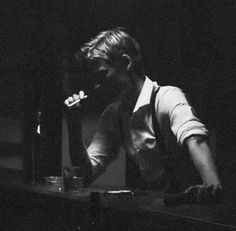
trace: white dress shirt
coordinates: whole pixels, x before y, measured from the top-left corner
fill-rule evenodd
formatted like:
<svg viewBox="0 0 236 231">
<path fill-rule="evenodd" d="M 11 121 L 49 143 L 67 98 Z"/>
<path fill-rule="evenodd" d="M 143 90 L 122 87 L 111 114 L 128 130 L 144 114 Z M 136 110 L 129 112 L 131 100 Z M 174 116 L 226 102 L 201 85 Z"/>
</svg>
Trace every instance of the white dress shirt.
<svg viewBox="0 0 236 231">
<path fill-rule="evenodd" d="M 92 163 L 94 173 L 99 174 L 103 172 L 108 164 L 117 157 L 121 146 L 127 151 L 129 155 L 139 167 L 141 173 L 145 181 L 153 181 L 159 178 L 164 174 L 163 157 L 155 135 L 152 124 L 152 116 L 150 108 L 150 100 L 153 91 L 159 87 L 157 83 L 152 81 L 146 76 L 144 84 L 136 103 L 131 116 L 121 109 L 122 102 L 116 102 L 108 106 L 101 116 L 97 128 L 93 141 L 87 150 Z M 157 120 L 168 151 L 174 155 L 179 152 L 179 148 L 190 135 L 202 135 L 206 136 L 208 132 L 204 125 L 200 121 L 197 117 L 194 110 L 188 102 L 182 90 L 176 87 L 170 86 L 162 86 L 157 94 L 155 103 L 156 115 Z"/>
</svg>

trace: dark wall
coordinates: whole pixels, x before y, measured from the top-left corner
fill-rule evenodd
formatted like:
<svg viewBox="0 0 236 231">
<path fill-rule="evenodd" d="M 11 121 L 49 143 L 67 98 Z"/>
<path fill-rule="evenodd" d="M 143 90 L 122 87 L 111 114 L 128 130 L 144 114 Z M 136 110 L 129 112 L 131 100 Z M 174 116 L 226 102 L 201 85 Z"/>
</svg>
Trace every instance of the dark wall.
<svg viewBox="0 0 236 231">
<path fill-rule="evenodd" d="M 6 157 L 10 158 L 23 155 L 22 146 L 23 133 L 24 103 L 24 73 L 26 69 L 31 69 L 31 67 L 34 62 L 36 56 L 34 43 L 32 37 L 32 32 L 34 29 L 34 23 L 31 19 L 32 14 L 32 10 L 29 5 L 30 1 L 5 1 L 1 4 L 0 15 L 0 26 L 1 30 L 0 41 L 0 114 L 0 155 L 4 162 Z"/>
<path fill-rule="evenodd" d="M 54 51 L 52 46 L 54 35 L 49 27 L 53 27 L 48 17 L 44 17 L 45 13 L 45 2 L 29 1 L 6 1 L 1 6 L 1 60 L 0 64 L 1 76 L 1 105 L 0 109 L 1 135 L 0 145 L 1 155 L 9 157 L 24 156 L 24 167 L 30 171 L 25 175 L 32 176 L 33 173 L 31 168 L 33 160 L 34 142 L 37 125 L 37 120 L 36 116 L 38 111 L 43 111 L 42 116 L 42 128 L 43 141 L 40 145 L 42 148 L 42 157 L 39 159 L 44 159 L 43 163 L 46 174 L 53 174 L 60 173 L 61 160 L 61 99 L 61 84 L 57 59 L 57 55 Z M 12 139 L 17 133 L 17 139 Z"/>
</svg>

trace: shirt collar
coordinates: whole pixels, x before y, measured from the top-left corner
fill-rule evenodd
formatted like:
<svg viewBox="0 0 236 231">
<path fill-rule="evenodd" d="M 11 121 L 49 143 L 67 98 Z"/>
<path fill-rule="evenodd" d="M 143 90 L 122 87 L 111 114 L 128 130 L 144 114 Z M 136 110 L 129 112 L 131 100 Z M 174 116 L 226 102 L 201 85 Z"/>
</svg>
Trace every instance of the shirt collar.
<svg viewBox="0 0 236 231">
<path fill-rule="evenodd" d="M 147 76 L 145 76 L 145 80 L 141 91 L 138 98 L 135 106 L 133 110 L 133 114 L 135 112 L 141 107 L 145 105 L 150 104 L 150 101 L 154 86 L 156 87 L 158 86 L 156 82 L 151 81 Z"/>
</svg>

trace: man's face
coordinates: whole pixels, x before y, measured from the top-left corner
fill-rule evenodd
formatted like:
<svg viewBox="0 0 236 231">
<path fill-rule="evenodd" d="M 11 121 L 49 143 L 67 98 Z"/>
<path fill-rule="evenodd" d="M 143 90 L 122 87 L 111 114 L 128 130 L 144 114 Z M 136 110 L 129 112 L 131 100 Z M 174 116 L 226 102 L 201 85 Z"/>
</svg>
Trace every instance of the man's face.
<svg viewBox="0 0 236 231">
<path fill-rule="evenodd" d="M 112 66 L 104 62 L 99 62 L 97 66 L 97 67 L 93 73 L 93 78 L 95 82 L 95 89 L 96 89 L 103 86 L 104 85 L 109 85 L 114 88 L 115 88 L 121 92 L 124 86 L 124 85 L 127 81 L 128 74 L 125 68 L 118 62 L 117 62 L 113 65 Z"/>
</svg>

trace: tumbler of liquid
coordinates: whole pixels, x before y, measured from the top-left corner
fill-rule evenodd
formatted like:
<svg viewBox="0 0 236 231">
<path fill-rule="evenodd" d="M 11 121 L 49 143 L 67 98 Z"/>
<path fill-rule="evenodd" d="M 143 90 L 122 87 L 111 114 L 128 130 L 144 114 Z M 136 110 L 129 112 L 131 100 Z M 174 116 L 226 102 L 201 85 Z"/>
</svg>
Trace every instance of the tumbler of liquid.
<svg viewBox="0 0 236 231">
<path fill-rule="evenodd" d="M 72 190 L 75 191 L 82 191 L 84 187 L 84 182 L 86 175 L 86 173 L 87 169 L 83 167 L 72 167 L 72 175 L 71 173 L 72 177 L 71 182 Z"/>
</svg>

